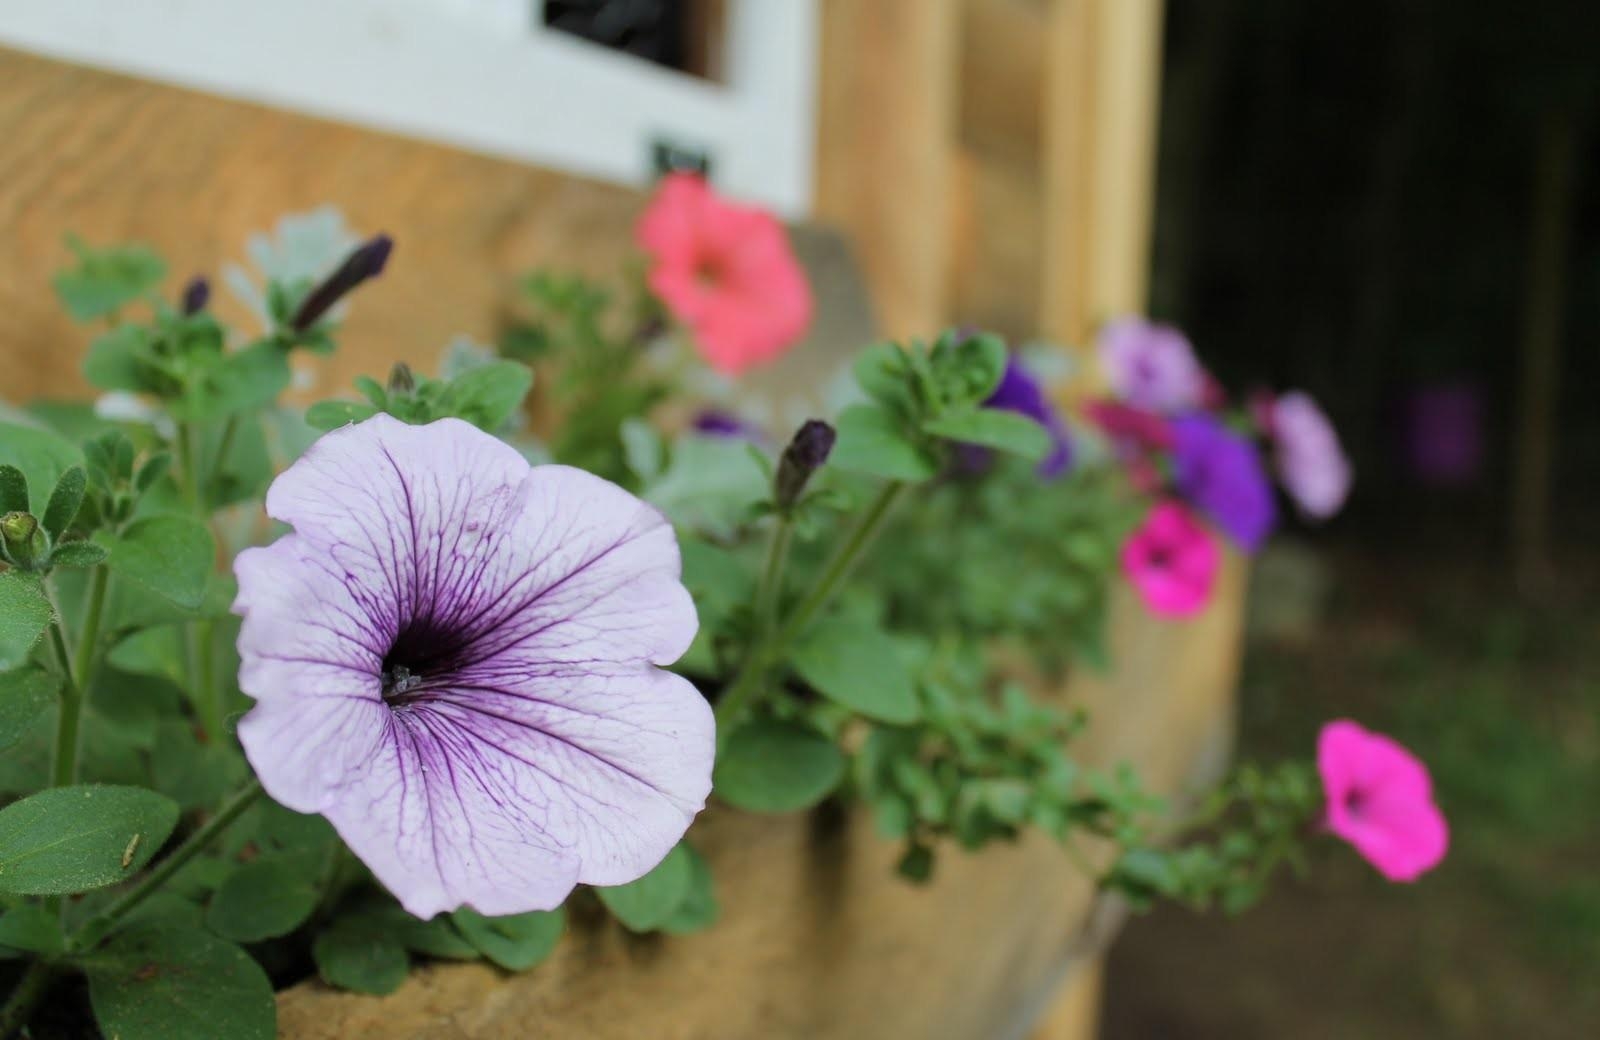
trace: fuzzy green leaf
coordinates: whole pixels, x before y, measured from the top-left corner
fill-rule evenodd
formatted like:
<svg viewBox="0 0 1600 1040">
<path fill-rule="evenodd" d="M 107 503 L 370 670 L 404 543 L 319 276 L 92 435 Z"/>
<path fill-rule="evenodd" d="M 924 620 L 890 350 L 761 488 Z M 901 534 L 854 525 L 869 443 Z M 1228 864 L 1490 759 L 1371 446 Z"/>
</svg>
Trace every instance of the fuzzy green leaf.
<svg viewBox="0 0 1600 1040">
<path fill-rule="evenodd" d="M 1051 436 L 1040 424 L 1025 416 L 1013 412 L 989 408 L 950 412 L 928 419 L 922 426 L 926 432 L 945 439 L 987 447 L 1020 456 L 1030 461 L 1042 460 L 1052 449 Z"/>
<path fill-rule="evenodd" d="M 95 543 L 86 541 L 73 541 L 57 545 L 50 555 L 51 567 L 88 568 L 97 566 L 105 561 L 109 555 L 105 548 Z"/>
<path fill-rule="evenodd" d="M 52 539 L 59 539 L 77 515 L 87 489 L 87 478 L 83 467 L 74 466 L 68 469 L 58 481 L 49 499 L 41 524 Z"/>
<path fill-rule="evenodd" d="M 34 577 L 13 571 L 0 573 L 0 670 L 9 671 L 25 665 L 32 649 L 55 615 L 42 588 Z"/>
<path fill-rule="evenodd" d="M 0 751 L 7 749 L 27 735 L 39 717 L 51 706 L 60 687 L 60 681 L 56 675 L 35 665 L 0 673 Z"/>
<path fill-rule="evenodd" d="M 276 1035 L 276 1007 L 271 983 L 257 962 L 235 945 L 202 930 L 153 922 L 142 922 L 118 934 L 84 962 L 94 1014 L 104 1036 L 127 1040 L 269 1040 Z"/>
<path fill-rule="evenodd" d="M 648 873 L 633 882 L 618 886 L 596 888 L 596 893 L 609 910 L 631 931 L 643 933 L 657 929 L 672 917 L 689 894 L 693 870 L 688 853 L 681 844 L 674 847 L 660 863 Z"/>
<path fill-rule="evenodd" d="M 725 802 L 749 811 L 775 813 L 792 812 L 815 805 L 835 789 L 843 775 L 846 760 L 834 742 L 806 727 L 774 720 L 758 720 L 732 732 L 714 770 L 714 790 Z"/>
<path fill-rule="evenodd" d="M 499 361 L 472 367 L 449 382 L 440 403 L 441 413 L 459 417 L 490 433 L 502 428 L 522 403 L 533 385 L 533 371 L 526 365 L 513 361 Z"/>
<path fill-rule="evenodd" d="M 402 984 L 409 969 L 409 957 L 404 946 L 387 931 L 356 918 L 342 920 L 318 936 L 313 944 L 313 957 L 323 980 L 331 985 L 357 992 L 379 995 L 391 993 Z"/>
<path fill-rule="evenodd" d="M 31 501 L 27 509 L 37 516 L 44 513 L 49 496 L 64 473 L 72 467 L 84 464 L 82 454 L 74 445 L 52 432 L 31 426 L 0 422 L 0 465 L 10 465 L 21 472 L 31 493 Z"/>
<path fill-rule="evenodd" d="M 177 516 L 154 516 L 135 521 L 119 536 L 104 531 L 96 539 L 109 553 L 108 565 L 119 575 L 131 579 L 183 608 L 196 609 L 203 602 L 215 552 L 214 542 L 208 529 L 196 520 Z"/>
<path fill-rule="evenodd" d="M 837 424 L 837 441 L 829 459 L 829 464 L 840 469 L 894 480 L 923 481 L 935 475 L 938 468 L 937 461 L 927 449 L 904 431 L 893 416 L 876 406 L 858 404 L 845 409 L 840 415 Z"/>
<path fill-rule="evenodd" d="M 909 724 L 919 718 L 920 710 L 913 677 L 905 665 L 894 640 L 882 630 L 854 619 L 835 617 L 814 625 L 792 651 L 791 663 L 805 681 L 827 697 L 870 718 L 896 724 Z"/>
<path fill-rule="evenodd" d="M 70 236 L 67 243 L 77 255 L 78 266 L 57 273 L 53 280 L 54 289 L 71 316 L 78 321 L 91 321 L 113 314 L 124 306 L 155 290 L 166 275 L 166 266 L 163 260 L 149 248 L 138 244 L 100 248 L 92 248 Z"/>
<path fill-rule="evenodd" d="M 265 856 L 247 864 L 230 874 L 217 890 L 207 910 L 206 923 L 218 935 L 237 942 L 255 942 L 288 934 L 306 920 L 316 907 L 320 895 L 316 881 L 315 865 L 311 857 L 291 855 Z"/>
<path fill-rule="evenodd" d="M 58 918 L 39 903 L 21 903 L 0 915 L 0 957 L 11 951 L 21 951 L 51 955 L 62 953 L 65 943 L 65 938 Z"/>
<path fill-rule="evenodd" d="M 308 425 L 318 430 L 329 431 L 353 423 L 360 422 L 375 415 L 379 409 L 369 404 L 340 400 L 329 400 L 313 404 L 305 413 L 305 420 Z"/>
<path fill-rule="evenodd" d="M 565 928 L 565 914 L 562 908 L 547 912 L 533 912 L 494 918 L 484 916 L 469 909 L 460 909 L 449 918 L 469 943 L 495 964 L 512 971 L 525 970 L 543 961 L 551 951 Z"/>
<path fill-rule="evenodd" d="M 128 879 L 144 866 L 170 835 L 178 819 L 178 805 L 166 797 L 142 788 L 105 785 L 79 785 L 45 790 L 0 809 L 0 891 L 38 895 L 73 893 L 91 890 Z"/>
<path fill-rule="evenodd" d="M 716 897 L 713 876 L 708 863 L 694 848 L 685 843 L 678 846 L 686 852 L 690 865 L 690 883 L 687 893 L 678 907 L 660 926 L 660 930 L 673 935 L 687 934 L 703 930 L 714 924 L 720 915 L 720 906 Z"/>
<path fill-rule="evenodd" d="M 0 515 L 12 512 L 27 512 L 30 508 L 27 477 L 16 465 L 0 465 Z"/>
</svg>

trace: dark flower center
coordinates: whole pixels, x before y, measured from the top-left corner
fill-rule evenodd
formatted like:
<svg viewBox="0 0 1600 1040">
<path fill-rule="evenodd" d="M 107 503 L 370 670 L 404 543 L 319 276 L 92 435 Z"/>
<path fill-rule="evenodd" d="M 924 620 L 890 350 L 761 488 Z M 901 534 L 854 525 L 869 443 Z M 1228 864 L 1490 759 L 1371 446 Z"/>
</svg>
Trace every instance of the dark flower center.
<svg viewBox="0 0 1600 1040">
<path fill-rule="evenodd" d="M 446 676 L 463 664 L 463 641 L 458 634 L 441 628 L 424 619 L 415 619 L 402 628 L 383 660 L 380 678 L 383 699 L 388 706 L 397 709 L 426 698 L 431 681 Z"/>
<path fill-rule="evenodd" d="M 1346 811 L 1353 815 L 1360 815 L 1366 804 L 1367 800 L 1366 793 L 1359 789 L 1352 788 L 1345 793 L 1343 801 Z"/>
</svg>

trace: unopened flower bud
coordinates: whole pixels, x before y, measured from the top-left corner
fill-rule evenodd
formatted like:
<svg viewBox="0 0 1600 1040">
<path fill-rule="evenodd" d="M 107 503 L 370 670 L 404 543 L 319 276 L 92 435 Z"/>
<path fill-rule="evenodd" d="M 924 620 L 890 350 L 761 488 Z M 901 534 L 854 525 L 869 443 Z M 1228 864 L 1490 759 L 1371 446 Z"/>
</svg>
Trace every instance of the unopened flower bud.
<svg viewBox="0 0 1600 1040">
<path fill-rule="evenodd" d="M 801 427 L 782 454 L 775 479 L 775 498 L 778 509 L 786 513 L 798 502 L 812 476 L 827 460 L 835 443 L 836 433 L 833 427 L 821 420 L 808 420 Z"/>
<path fill-rule="evenodd" d="M 195 276 L 186 285 L 181 297 L 181 311 L 186 316 L 192 316 L 205 309 L 209 301 L 210 293 L 210 286 L 208 280 L 202 276 Z"/>
<path fill-rule="evenodd" d="M 12 512 L 0 517 L 0 544 L 8 560 L 21 569 L 28 570 L 44 559 L 48 551 L 48 541 L 37 520 L 32 514 L 25 512 Z"/>
<path fill-rule="evenodd" d="M 360 284 L 377 276 L 383 271 L 393 247 L 392 239 L 387 234 L 379 234 L 356 248 L 337 269 L 307 295 L 295 313 L 290 325 L 294 332 L 303 332 L 315 325 L 337 302 Z"/>
<path fill-rule="evenodd" d="M 392 367 L 387 384 L 387 392 L 392 397 L 408 397 L 413 394 L 416 388 L 415 375 L 405 362 L 398 362 Z"/>
</svg>

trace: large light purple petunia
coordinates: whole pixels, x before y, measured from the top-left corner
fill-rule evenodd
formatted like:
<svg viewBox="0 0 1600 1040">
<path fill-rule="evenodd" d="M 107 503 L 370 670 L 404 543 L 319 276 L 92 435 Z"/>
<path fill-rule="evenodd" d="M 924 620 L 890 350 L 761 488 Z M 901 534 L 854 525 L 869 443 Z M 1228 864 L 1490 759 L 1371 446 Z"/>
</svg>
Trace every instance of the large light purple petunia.
<svg viewBox="0 0 1600 1040">
<path fill-rule="evenodd" d="M 295 529 L 268 547 L 247 550 L 237 557 L 240 687 L 257 702 L 239 725 L 239 737 L 267 792 L 293 810 L 321 813 L 408 911 L 422 917 L 467 905 L 490 916 L 553 908 L 579 883 L 616 886 L 652 869 L 680 839 L 710 790 L 715 730 L 707 702 L 689 682 L 661 668 L 684 653 L 698 629 L 694 605 L 680 581 L 680 559 L 673 530 L 658 512 L 618 487 L 583 471 L 561 466 L 532 467 L 511 447 L 457 419 L 413 427 L 382 414 L 326 435 L 271 485 L 266 511 Z"/>
</svg>

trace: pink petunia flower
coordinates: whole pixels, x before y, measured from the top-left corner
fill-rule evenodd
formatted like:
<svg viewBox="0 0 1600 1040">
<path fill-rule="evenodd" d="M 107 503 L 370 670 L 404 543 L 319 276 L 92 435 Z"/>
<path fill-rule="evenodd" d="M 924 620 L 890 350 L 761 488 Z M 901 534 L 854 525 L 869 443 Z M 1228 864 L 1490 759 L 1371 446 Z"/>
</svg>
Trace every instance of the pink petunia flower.
<svg viewBox="0 0 1600 1040">
<path fill-rule="evenodd" d="M 666 175 L 637 227 L 638 244 L 651 256 L 648 286 L 691 334 L 698 350 L 712 367 L 731 376 L 777 357 L 801 339 L 811 322 L 813 303 L 809 284 L 792 251 L 785 229 L 768 213 L 720 199 L 699 176 L 681 173 Z"/>
<path fill-rule="evenodd" d="M 1125 542 L 1121 554 L 1122 568 L 1148 608 L 1157 615 L 1173 618 L 1191 616 L 1206 606 L 1213 592 L 1221 562 L 1221 554 L 1214 536 L 1175 501 L 1164 501 L 1155 505 L 1142 523 Z"/>
<path fill-rule="evenodd" d="M 1137 409 L 1164 414 L 1174 414 L 1199 408 L 1206 403 L 1211 382 L 1195 355 L 1189 340 L 1178 329 L 1137 318 L 1124 318 L 1108 323 L 1101 332 L 1097 351 L 1114 396 Z"/>
<path fill-rule="evenodd" d="M 266 512 L 294 529 L 270 546 L 245 550 L 237 557 L 240 686 L 256 703 L 237 728 L 244 750 L 268 793 L 290 809 L 325 815 L 350 847 L 407 910 L 421 918 L 467 905 L 488 916 L 552 909 L 579 883 L 618 886 L 652 870 L 682 837 L 710 790 L 715 728 L 708 704 L 689 682 L 661 668 L 685 652 L 698 628 L 693 602 L 680 580 L 680 554 L 672 528 L 656 510 L 599 477 L 561 465 L 531 467 L 513 448 L 457 419 L 410 427 L 383 414 L 328 434 L 272 483 Z"/>
<path fill-rule="evenodd" d="M 1303 392 L 1293 391 L 1279 396 L 1266 411 L 1269 431 L 1275 446 L 1275 462 L 1280 481 L 1303 513 L 1314 519 L 1328 519 L 1338 512 L 1346 500 L 1352 481 L 1352 470 L 1331 423 L 1312 398 Z"/>
<path fill-rule="evenodd" d="M 1448 846 L 1448 825 L 1433 800 L 1431 780 L 1426 767 L 1407 749 L 1384 735 L 1370 732 L 1348 719 L 1325 724 L 1318 739 L 1318 766 L 1326 797 L 1326 825 L 1328 830 L 1348 842 L 1390 881 L 1410 882 L 1442 861 Z"/>
</svg>

